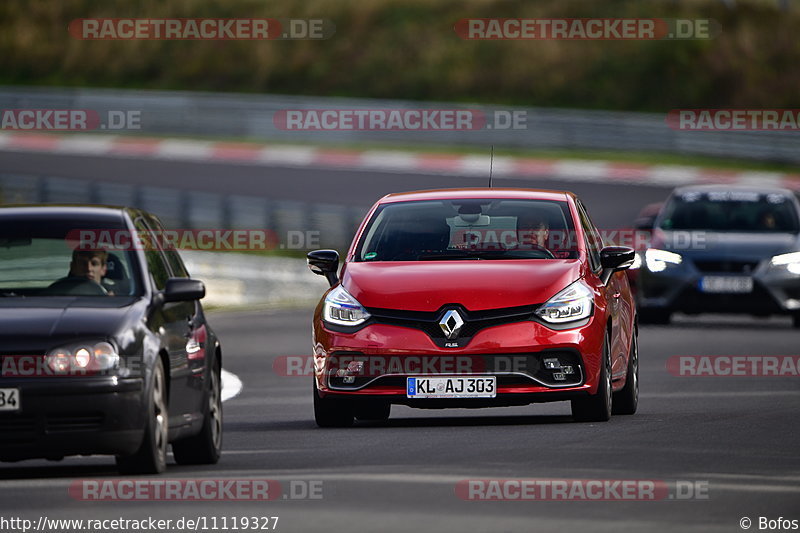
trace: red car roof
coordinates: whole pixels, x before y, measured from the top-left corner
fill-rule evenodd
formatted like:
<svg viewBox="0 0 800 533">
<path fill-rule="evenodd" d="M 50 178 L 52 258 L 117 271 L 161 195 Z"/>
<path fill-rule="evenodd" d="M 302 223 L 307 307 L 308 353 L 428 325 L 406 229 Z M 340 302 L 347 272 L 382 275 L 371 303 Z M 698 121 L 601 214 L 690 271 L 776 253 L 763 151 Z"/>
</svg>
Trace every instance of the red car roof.
<svg viewBox="0 0 800 533">
<path fill-rule="evenodd" d="M 449 189 L 423 190 L 389 194 L 380 199 L 379 204 L 388 203 L 425 200 L 442 200 L 480 198 L 496 198 L 517 199 L 538 200 L 565 201 L 573 194 L 565 191 L 511 188 L 455 188 Z"/>
</svg>

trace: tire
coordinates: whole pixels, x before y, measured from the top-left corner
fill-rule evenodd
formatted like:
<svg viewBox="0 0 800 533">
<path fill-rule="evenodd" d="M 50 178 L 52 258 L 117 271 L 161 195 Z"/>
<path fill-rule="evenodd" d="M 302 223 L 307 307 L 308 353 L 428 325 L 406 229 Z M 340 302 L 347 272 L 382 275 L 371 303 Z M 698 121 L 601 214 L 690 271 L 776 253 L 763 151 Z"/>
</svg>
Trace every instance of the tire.
<svg viewBox="0 0 800 533">
<path fill-rule="evenodd" d="M 603 362 L 601 369 L 597 394 L 583 398 L 575 399 L 571 401 L 571 407 L 573 419 L 580 422 L 602 422 L 607 421 L 611 418 L 613 401 L 613 397 L 611 387 L 611 363 L 609 349 L 609 337 L 606 332 L 603 348 Z"/>
<path fill-rule="evenodd" d="M 167 392 L 165 375 L 163 365 L 160 357 L 156 357 L 156 361 L 153 369 L 151 381 L 147 390 L 145 409 L 147 413 L 147 417 L 143 441 L 138 451 L 128 456 L 116 456 L 116 462 L 117 468 L 120 474 L 157 474 L 163 472 L 166 468 L 166 458 L 168 442 L 168 429 Z"/>
<path fill-rule="evenodd" d="M 362 421 L 385 421 L 389 419 L 391 411 L 391 404 L 387 402 L 363 402 L 365 403 L 356 404 L 354 411 L 355 418 Z"/>
<path fill-rule="evenodd" d="M 316 387 L 316 381 L 313 385 L 314 409 L 315 420 L 318 426 L 324 428 L 340 428 L 353 426 L 354 418 L 354 412 L 351 404 L 345 400 L 333 399 L 330 398 L 326 399 L 320 397 Z"/>
<path fill-rule="evenodd" d="M 797 329 L 800 329 L 800 313 L 798 313 L 793 315 L 792 320 L 793 318 L 793 327 Z"/>
<path fill-rule="evenodd" d="M 613 414 L 626 415 L 631 415 L 636 413 L 638 405 L 639 385 L 638 372 L 639 374 L 638 353 L 638 340 L 634 331 L 631 341 L 631 347 L 628 362 L 625 386 L 620 391 L 613 393 L 613 399 L 612 410 Z"/>
<path fill-rule="evenodd" d="M 209 388 L 207 392 L 207 402 L 202 429 L 197 435 L 172 443 L 172 450 L 176 463 L 183 465 L 216 464 L 221 456 L 222 441 L 223 410 L 221 396 L 220 367 L 216 363 L 210 372 Z"/>
<path fill-rule="evenodd" d="M 666 325 L 670 324 L 672 312 L 667 309 L 651 309 L 643 308 L 639 310 L 639 323 Z"/>
</svg>

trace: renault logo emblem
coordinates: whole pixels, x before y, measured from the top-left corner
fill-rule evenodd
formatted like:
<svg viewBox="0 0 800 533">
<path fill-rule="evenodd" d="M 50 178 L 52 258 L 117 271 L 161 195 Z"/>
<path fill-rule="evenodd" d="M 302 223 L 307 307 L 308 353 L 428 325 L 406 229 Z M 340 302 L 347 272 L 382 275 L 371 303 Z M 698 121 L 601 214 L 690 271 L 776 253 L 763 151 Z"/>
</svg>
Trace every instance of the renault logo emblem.
<svg viewBox="0 0 800 533">
<path fill-rule="evenodd" d="M 454 310 L 447 311 L 439 322 L 439 324 L 447 339 L 456 339 L 459 333 L 464 324 L 464 322 L 458 311 Z"/>
</svg>

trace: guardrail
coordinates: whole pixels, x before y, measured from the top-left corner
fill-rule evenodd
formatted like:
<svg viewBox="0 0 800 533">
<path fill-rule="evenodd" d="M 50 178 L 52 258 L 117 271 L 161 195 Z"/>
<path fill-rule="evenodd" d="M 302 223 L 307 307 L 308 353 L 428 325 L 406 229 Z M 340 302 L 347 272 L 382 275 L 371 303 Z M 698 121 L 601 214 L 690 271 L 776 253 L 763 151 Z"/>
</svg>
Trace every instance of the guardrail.
<svg viewBox="0 0 800 533">
<path fill-rule="evenodd" d="M 594 150 L 652 151 L 756 159 L 800 164 L 800 136 L 795 132 L 742 131 L 734 132 L 697 132 L 673 130 L 667 126 L 664 114 L 540 108 L 517 108 L 456 103 L 290 96 L 100 89 L 38 88 L 0 87 L 0 109 L 87 109 L 99 112 L 127 110 L 141 112 L 141 133 L 152 135 L 183 135 L 245 138 L 270 141 L 329 143 L 398 143 L 429 144 L 507 147 Z M 287 131 L 279 128 L 273 120 L 275 113 L 290 109 L 476 109 L 492 116 L 496 112 L 525 112 L 526 129 L 489 129 L 440 131 L 348 130 L 326 131 Z"/>
<path fill-rule="evenodd" d="M 273 200 L 261 197 L 219 194 L 131 184 L 100 182 L 60 177 L 0 173 L 0 203 L 10 204 L 67 203 L 85 203 L 139 207 L 157 215 L 168 229 L 263 230 L 276 240 L 275 247 L 285 250 L 305 250 L 315 248 L 331 248 L 342 250 L 347 248 L 367 209 L 336 204 Z"/>
</svg>

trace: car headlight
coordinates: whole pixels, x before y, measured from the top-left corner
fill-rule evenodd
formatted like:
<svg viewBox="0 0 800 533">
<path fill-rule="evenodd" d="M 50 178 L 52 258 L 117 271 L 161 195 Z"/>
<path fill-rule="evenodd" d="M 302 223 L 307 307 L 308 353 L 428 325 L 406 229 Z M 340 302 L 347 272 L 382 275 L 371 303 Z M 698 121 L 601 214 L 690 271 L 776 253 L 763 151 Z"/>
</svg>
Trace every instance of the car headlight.
<svg viewBox="0 0 800 533">
<path fill-rule="evenodd" d="M 353 326 L 360 325 L 371 317 L 364 307 L 340 285 L 329 292 L 325 298 L 323 309 L 324 320 L 332 324 L 343 326 Z"/>
<path fill-rule="evenodd" d="M 565 323 L 580 320 L 590 316 L 593 309 L 593 292 L 580 280 L 573 283 L 558 293 L 537 309 L 534 313 L 546 322 L 553 323 Z"/>
<path fill-rule="evenodd" d="M 800 275 L 800 252 L 793 252 L 774 256 L 770 262 L 771 267 L 784 268 L 790 272 L 790 273 Z"/>
<path fill-rule="evenodd" d="M 632 263 L 628 268 L 630 270 L 635 270 L 640 268 L 642 264 L 642 255 L 640 252 L 636 252 L 634 256 L 634 259 Z"/>
<path fill-rule="evenodd" d="M 678 265 L 682 263 L 682 256 L 676 253 L 658 249 L 650 248 L 645 253 L 645 263 L 648 269 L 652 272 L 660 272 L 666 269 L 670 265 Z"/>
<path fill-rule="evenodd" d="M 45 359 L 50 370 L 57 374 L 88 374 L 117 368 L 119 363 L 119 356 L 113 346 L 109 342 L 103 341 L 99 342 L 89 342 L 77 343 L 59 347 L 49 351 Z"/>
</svg>

